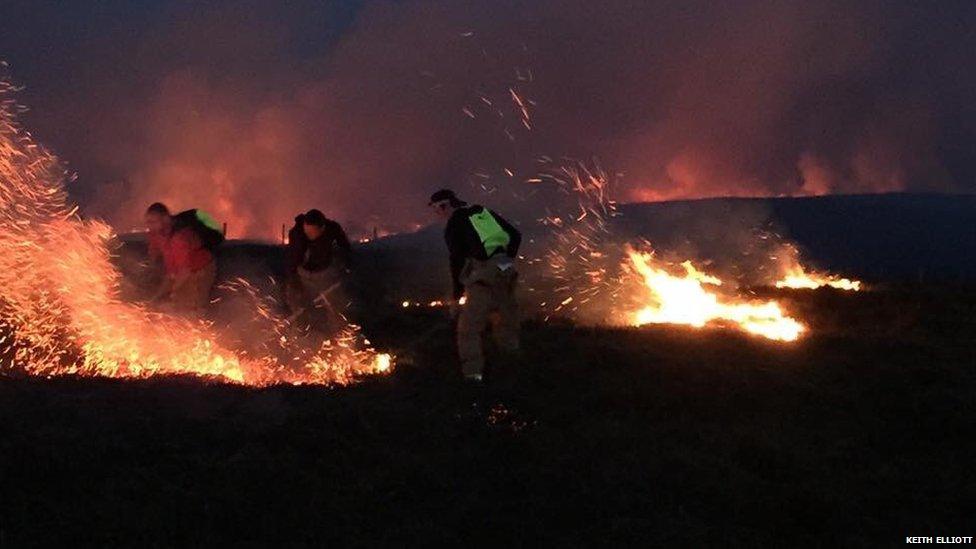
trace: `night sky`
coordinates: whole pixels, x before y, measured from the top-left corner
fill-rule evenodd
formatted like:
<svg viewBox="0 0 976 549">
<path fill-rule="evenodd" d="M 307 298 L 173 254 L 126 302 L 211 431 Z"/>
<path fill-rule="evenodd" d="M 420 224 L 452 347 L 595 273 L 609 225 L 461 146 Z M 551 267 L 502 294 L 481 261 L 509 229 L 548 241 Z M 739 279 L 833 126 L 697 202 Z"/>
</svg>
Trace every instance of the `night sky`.
<svg viewBox="0 0 976 549">
<path fill-rule="evenodd" d="M 0 8 L 0 58 L 10 63 L 5 75 L 25 88 L 17 99 L 30 107 L 23 123 L 79 174 L 71 192 L 87 214 L 106 217 L 124 230 L 137 222 L 146 203 L 159 199 L 179 207 L 204 206 L 251 236 L 267 236 L 299 210 L 317 207 L 352 226 L 403 229 L 425 221 L 424 200 L 432 189 L 449 185 L 478 199 L 505 203 L 522 210 L 539 206 L 522 200 L 540 156 L 597 159 L 610 171 L 622 173 L 622 196 L 628 200 L 902 191 L 971 192 L 976 189 L 976 2 L 682 2 L 490 1 L 410 2 L 231 2 L 143 1 L 62 2 L 7 0 Z M 512 93 L 529 105 L 527 129 Z"/>
</svg>

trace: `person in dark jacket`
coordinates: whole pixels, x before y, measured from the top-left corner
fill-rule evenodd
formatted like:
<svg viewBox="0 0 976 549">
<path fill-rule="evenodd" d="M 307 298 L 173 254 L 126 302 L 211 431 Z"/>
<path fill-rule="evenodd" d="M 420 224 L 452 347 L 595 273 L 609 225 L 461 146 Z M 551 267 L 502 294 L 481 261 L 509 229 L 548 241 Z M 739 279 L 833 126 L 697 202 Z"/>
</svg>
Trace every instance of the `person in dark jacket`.
<svg viewBox="0 0 976 549">
<path fill-rule="evenodd" d="M 496 212 L 479 205 L 469 205 L 457 197 L 453 191 L 444 189 L 436 192 L 431 196 L 429 204 L 440 218 L 446 220 L 445 237 L 449 253 L 454 302 L 459 303 L 463 296 L 465 301 L 458 318 L 457 329 L 457 343 L 463 376 L 474 381 L 481 381 L 484 373 L 484 361 L 482 337 L 492 319 L 492 333 L 500 349 L 509 354 L 519 350 L 519 316 L 515 292 L 518 273 L 514 265 L 521 242 L 521 233 Z"/>
<path fill-rule="evenodd" d="M 340 224 L 328 218 L 320 211 L 316 209 L 312 209 L 305 214 L 303 220 L 303 231 L 307 240 L 307 245 L 303 263 L 298 267 L 309 272 L 321 272 L 334 266 L 345 267 L 350 261 L 352 252 L 350 243 Z"/>
<path fill-rule="evenodd" d="M 340 287 L 343 275 L 350 263 L 352 253 L 351 244 L 339 223 L 329 219 L 319 210 L 313 209 L 296 217 L 296 224 L 289 232 L 289 240 L 286 254 L 288 283 L 286 295 L 289 306 L 295 315 L 311 307 L 328 308 L 330 313 L 340 317 L 345 304 L 342 299 L 336 299 L 343 294 Z"/>
</svg>

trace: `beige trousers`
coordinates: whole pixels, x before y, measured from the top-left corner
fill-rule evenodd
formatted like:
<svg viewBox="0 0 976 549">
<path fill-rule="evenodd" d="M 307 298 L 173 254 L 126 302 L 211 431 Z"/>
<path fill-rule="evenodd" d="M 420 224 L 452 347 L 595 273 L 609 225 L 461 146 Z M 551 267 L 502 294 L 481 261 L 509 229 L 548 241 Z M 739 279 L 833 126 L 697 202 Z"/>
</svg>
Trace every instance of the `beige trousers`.
<svg viewBox="0 0 976 549">
<path fill-rule="evenodd" d="M 300 267 L 297 272 L 297 276 L 293 276 L 286 284 L 286 303 L 293 312 L 315 306 L 314 300 L 323 292 L 327 292 L 327 298 L 334 308 L 341 309 L 344 304 L 341 285 L 336 286 L 337 283 L 341 283 L 342 279 L 338 270 L 334 267 L 319 271 L 312 272 Z"/>
<path fill-rule="evenodd" d="M 185 312 L 200 312 L 206 309 L 210 303 L 210 293 L 216 277 L 216 263 L 212 261 L 204 267 L 176 280 L 170 292 L 169 300 L 172 307 L 178 311 Z"/>
<path fill-rule="evenodd" d="M 499 255 L 484 261 L 469 259 L 460 278 L 465 287 L 466 303 L 461 309 L 457 327 L 457 345 L 463 373 L 467 375 L 484 373 L 483 336 L 490 323 L 497 346 L 504 352 L 511 353 L 519 349 L 519 317 L 515 291 L 518 276 L 510 258 Z M 502 268 L 507 264 L 507 269 Z"/>
</svg>

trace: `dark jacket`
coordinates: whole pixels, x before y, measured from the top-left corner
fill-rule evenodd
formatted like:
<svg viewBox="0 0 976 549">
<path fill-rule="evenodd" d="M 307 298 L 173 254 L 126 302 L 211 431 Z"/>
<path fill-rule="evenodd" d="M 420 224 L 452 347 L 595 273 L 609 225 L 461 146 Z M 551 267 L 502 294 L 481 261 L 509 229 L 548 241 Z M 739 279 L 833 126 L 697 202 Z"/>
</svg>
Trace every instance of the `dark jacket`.
<svg viewBox="0 0 976 549">
<path fill-rule="evenodd" d="M 469 217 L 482 211 L 485 207 L 478 205 L 472 205 L 456 209 L 448 221 L 445 230 L 445 239 L 448 246 L 454 298 L 459 299 L 464 293 L 464 287 L 460 279 L 460 275 L 468 258 L 483 260 L 489 259 L 484 246 L 477 232 L 471 223 Z M 516 258 L 521 241 L 521 233 L 508 222 L 494 211 L 488 209 L 509 236 L 510 240 L 505 252 L 509 257 Z"/>
<path fill-rule="evenodd" d="M 299 266 L 304 262 L 306 252 L 308 245 L 308 240 L 305 234 L 301 223 L 297 222 L 288 232 L 288 243 L 285 251 L 286 265 L 286 270 L 289 275 L 295 275 Z"/>
<path fill-rule="evenodd" d="M 331 266 L 336 258 L 348 263 L 351 258 L 351 245 L 341 226 L 335 221 L 327 220 L 324 230 L 321 236 L 315 240 L 308 240 L 301 226 L 297 224 L 289 232 L 289 243 L 286 253 L 288 273 L 293 275 L 299 267 L 314 272 L 325 270 Z"/>
</svg>

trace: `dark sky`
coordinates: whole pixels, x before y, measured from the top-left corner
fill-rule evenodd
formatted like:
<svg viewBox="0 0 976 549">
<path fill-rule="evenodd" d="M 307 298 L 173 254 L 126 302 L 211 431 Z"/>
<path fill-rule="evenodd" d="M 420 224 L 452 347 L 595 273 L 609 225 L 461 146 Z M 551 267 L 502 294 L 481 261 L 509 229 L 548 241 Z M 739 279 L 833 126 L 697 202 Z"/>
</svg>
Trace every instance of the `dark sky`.
<svg viewBox="0 0 976 549">
<path fill-rule="evenodd" d="M 161 198 L 177 207 L 204 206 L 230 222 L 232 232 L 268 237 L 297 211 L 315 206 L 354 226 L 400 229 L 425 220 L 424 199 L 431 189 L 446 185 L 524 211 L 541 205 L 512 201 L 525 193 L 539 156 L 599 159 L 606 168 L 624 175 L 624 197 L 637 200 L 729 195 L 811 194 L 905 190 L 968 192 L 976 191 L 976 36 L 976 2 L 858 2 L 810 0 L 793 2 L 515 1 L 345 1 L 235 2 L 145 1 L 62 2 L 7 0 L 0 7 L 0 58 L 9 62 L 8 76 L 26 87 L 18 99 L 32 108 L 24 123 L 79 174 L 72 191 L 87 213 L 107 217 L 123 230 L 136 223 L 146 203 Z M 528 107 L 528 129 L 515 96 Z M 501 190 L 490 197 L 480 196 L 482 187 Z"/>
</svg>

